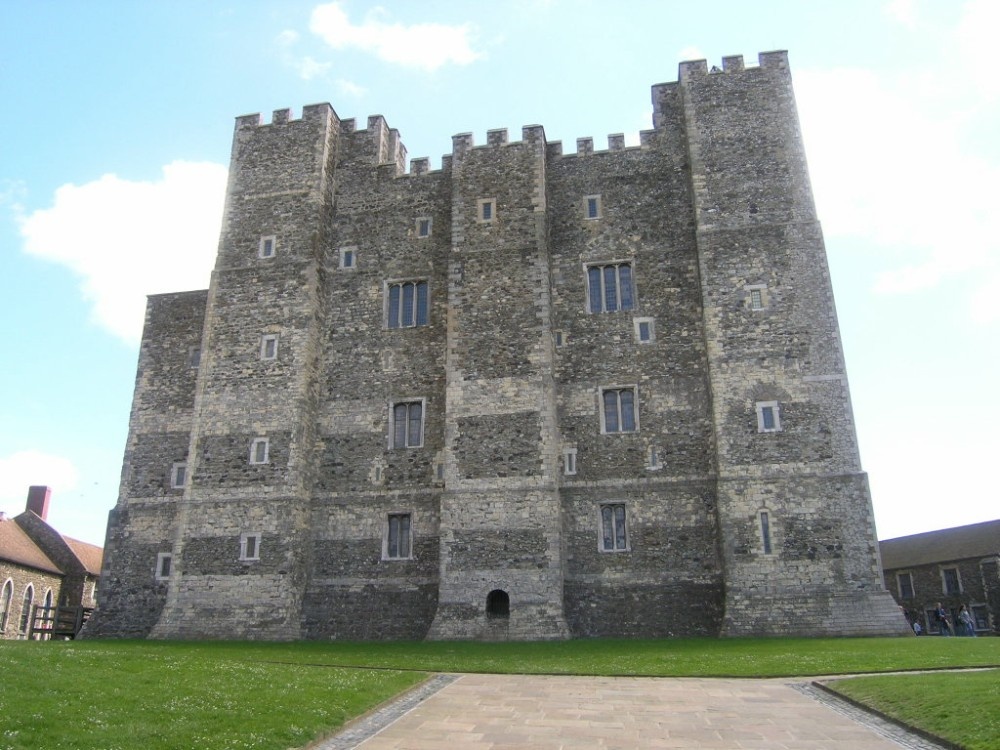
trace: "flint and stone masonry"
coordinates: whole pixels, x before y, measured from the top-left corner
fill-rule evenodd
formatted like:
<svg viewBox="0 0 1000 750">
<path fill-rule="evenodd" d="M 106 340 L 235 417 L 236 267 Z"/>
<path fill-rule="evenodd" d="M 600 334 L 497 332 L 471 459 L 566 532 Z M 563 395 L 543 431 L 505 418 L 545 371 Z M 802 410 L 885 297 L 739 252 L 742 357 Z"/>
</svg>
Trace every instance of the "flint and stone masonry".
<svg viewBox="0 0 1000 750">
<path fill-rule="evenodd" d="M 705 61 L 681 63 L 678 81 L 652 87 L 653 127 L 631 148 L 616 134 L 601 151 L 586 137 L 568 154 L 533 124 L 512 141 L 505 130 L 489 131 L 484 147 L 460 134 L 436 171 L 422 158 L 409 163 L 398 132 L 374 115 L 361 130 L 325 104 L 275 112 L 269 125 L 256 115 L 237 118 L 219 255 L 208 290 L 151 296 L 148 304 L 119 502 L 110 515 L 99 606 L 86 635 L 117 637 L 286 639 L 549 639 L 608 636 L 909 634 L 906 624 L 883 585 L 868 484 L 860 462 L 824 245 L 812 198 L 786 53 L 768 52 L 751 68 L 734 56 L 710 72 Z"/>
</svg>

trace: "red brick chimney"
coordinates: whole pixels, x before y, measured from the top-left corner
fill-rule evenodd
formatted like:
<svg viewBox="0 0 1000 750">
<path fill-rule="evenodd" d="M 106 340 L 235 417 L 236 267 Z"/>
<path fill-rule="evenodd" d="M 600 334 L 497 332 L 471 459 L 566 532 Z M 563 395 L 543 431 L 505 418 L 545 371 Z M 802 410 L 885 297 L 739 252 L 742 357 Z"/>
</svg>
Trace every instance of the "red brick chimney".
<svg viewBox="0 0 1000 750">
<path fill-rule="evenodd" d="M 29 486 L 26 509 L 33 512 L 44 521 L 47 517 L 51 492 L 51 488 L 44 486 Z"/>
</svg>

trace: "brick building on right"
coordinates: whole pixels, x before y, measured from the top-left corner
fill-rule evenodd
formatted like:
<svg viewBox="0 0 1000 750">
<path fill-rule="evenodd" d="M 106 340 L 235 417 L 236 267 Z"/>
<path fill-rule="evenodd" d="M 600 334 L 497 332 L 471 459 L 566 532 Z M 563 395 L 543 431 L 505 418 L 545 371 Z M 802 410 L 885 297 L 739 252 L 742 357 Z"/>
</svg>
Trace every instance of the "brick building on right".
<svg viewBox="0 0 1000 750">
<path fill-rule="evenodd" d="M 939 600 L 951 615 L 951 621 L 955 622 L 960 606 L 966 605 L 974 617 L 977 635 L 1000 634 L 1000 519 L 992 521 L 929 532 L 880 541 L 880 547 L 885 585 L 906 613 L 909 620 L 919 622 L 926 633 L 936 634 L 940 631 L 932 612 Z"/>
</svg>

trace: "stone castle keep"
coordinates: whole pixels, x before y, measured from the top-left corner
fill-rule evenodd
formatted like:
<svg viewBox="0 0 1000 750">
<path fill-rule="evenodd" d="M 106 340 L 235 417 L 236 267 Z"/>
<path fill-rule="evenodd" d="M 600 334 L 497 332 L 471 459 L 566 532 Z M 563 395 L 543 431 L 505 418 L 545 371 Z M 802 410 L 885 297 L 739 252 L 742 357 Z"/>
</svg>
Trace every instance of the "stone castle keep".
<svg viewBox="0 0 1000 750">
<path fill-rule="evenodd" d="M 279 109 L 267 125 L 255 114 L 236 121 L 224 221 L 210 289 L 149 297 L 119 501 L 110 515 L 99 609 L 88 626 L 88 635 L 171 638 L 346 639 L 545 639 L 600 636 L 763 635 L 884 635 L 910 632 L 882 582 L 867 476 L 862 472 L 822 235 L 813 204 L 786 53 L 769 52 L 752 68 L 732 56 L 710 72 L 705 61 L 681 63 L 678 81 L 652 87 L 653 126 L 634 148 L 612 134 L 604 151 L 584 137 L 571 154 L 533 125 L 511 142 L 506 130 L 490 131 L 483 147 L 461 133 L 438 171 L 407 155 L 398 132 L 374 115 L 361 130 L 325 104 L 305 107 L 300 120 Z"/>
</svg>

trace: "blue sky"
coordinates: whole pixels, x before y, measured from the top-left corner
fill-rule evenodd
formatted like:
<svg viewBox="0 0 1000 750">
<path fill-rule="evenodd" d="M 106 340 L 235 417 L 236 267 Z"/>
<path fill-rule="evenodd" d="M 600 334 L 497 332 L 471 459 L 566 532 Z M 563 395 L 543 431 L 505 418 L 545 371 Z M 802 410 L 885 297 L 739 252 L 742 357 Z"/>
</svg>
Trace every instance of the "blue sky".
<svg viewBox="0 0 1000 750">
<path fill-rule="evenodd" d="M 470 132 L 483 144 L 488 129 L 543 124 L 547 137 L 572 151 L 576 138 L 624 132 L 628 144 L 651 125 L 650 85 L 676 79 L 679 61 L 742 54 L 751 65 L 760 51 L 788 49 L 817 204 L 830 258 L 864 467 L 869 472 L 879 534 L 884 538 L 1000 517 L 999 495 L 988 468 L 999 455 L 1000 243 L 996 226 L 1000 164 L 1000 86 L 991 56 L 1000 5 L 989 0 L 950 2 L 850 0 L 807 2 L 516 0 L 485 2 L 249 1 L 93 2 L 6 0 L 0 11 L 0 247 L 3 319 L 14 325 L 0 356 L 0 511 L 21 512 L 29 483 L 54 488 L 50 521 L 65 534 L 101 544 L 108 512 L 116 502 L 146 294 L 207 287 L 215 253 L 234 117 L 328 101 L 343 119 L 381 113 L 401 134 L 411 157 L 427 156 L 437 168 L 455 133 Z"/>
</svg>

